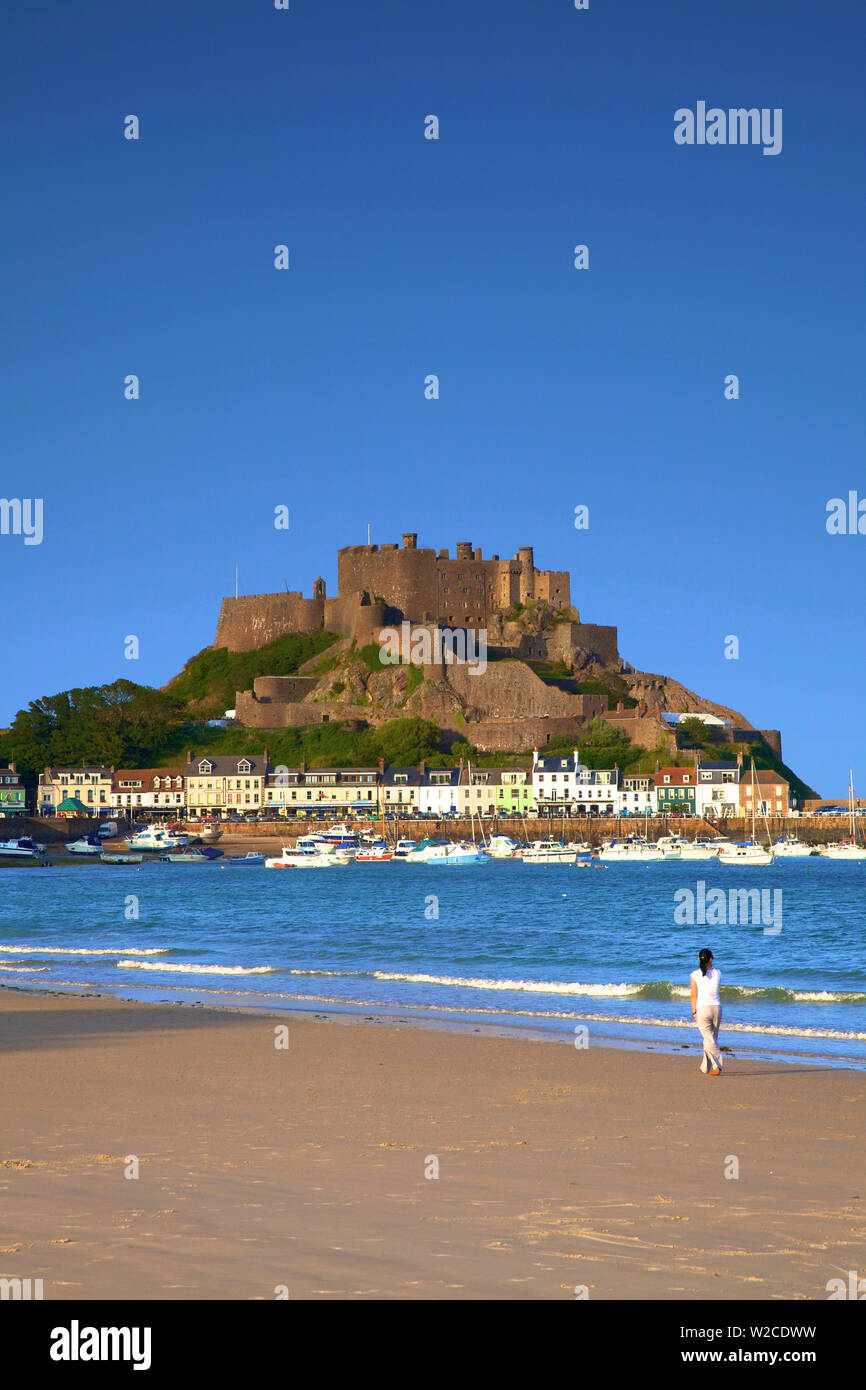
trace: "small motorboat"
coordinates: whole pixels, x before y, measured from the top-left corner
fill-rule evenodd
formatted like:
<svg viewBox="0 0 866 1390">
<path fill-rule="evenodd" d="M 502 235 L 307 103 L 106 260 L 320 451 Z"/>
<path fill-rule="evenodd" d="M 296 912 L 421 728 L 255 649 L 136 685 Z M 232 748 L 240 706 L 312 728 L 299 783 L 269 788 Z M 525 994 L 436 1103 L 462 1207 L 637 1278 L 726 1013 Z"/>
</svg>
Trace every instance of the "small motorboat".
<svg viewBox="0 0 866 1390">
<path fill-rule="evenodd" d="M 491 861 L 491 855 L 471 842 L 464 842 L 452 843 L 438 853 L 434 852 L 429 855 L 426 862 L 429 866 L 457 866 L 486 864 Z"/>
<path fill-rule="evenodd" d="M 185 847 L 189 840 L 189 835 L 178 833 L 171 833 L 164 826 L 147 825 L 129 838 L 128 845 L 131 851 L 172 851 Z"/>
<path fill-rule="evenodd" d="M 789 834 L 779 838 L 772 846 L 773 854 L 778 857 L 789 858 L 802 858 L 814 856 L 818 853 L 816 848 L 793 835 Z"/>
<path fill-rule="evenodd" d="M 19 837 L 0 842 L 0 859 L 16 859 L 20 860 L 41 858 L 45 851 L 45 846 L 37 843 L 28 837 Z"/>
<path fill-rule="evenodd" d="M 323 868 L 338 867 L 345 864 L 345 860 L 330 852 L 322 852 L 311 846 L 300 847 L 300 841 L 298 847 L 284 846 L 280 857 L 265 857 L 265 868 Z"/>
<path fill-rule="evenodd" d="M 318 837 L 326 844 L 335 845 L 340 848 L 347 849 L 358 848 L 361 839 L 343 823 L 339 823 L 332 826 Z"/>
<path fill-rule="evenodd" d="M 161 862 L 178 863 L 209 863 L 223 856 L 223 851 L 212 847 L 199 848 L 191 847 L 163 853 L 159 857 Z"/>
<path fill-rule="evenodd" d="M 525 864 L 573 864 L 577 861 L 578 849 L 572 845 L 568 846 L 552 839 L 535 840 L 530 846 L 523 850 L 521 857 Z"/>
<path fill-rule="evenodd" d="M 355 863 L 378 863 L 391 861 L 394 857 L 394 850 L 383 841 L 359 849 L 355 855 Z M 406 858 L 410 852 L 408 851 L 400 858 Z"/>
<path fill-rule="evenodd" d="M 738 866 L 749 867 L 768 866 L 774 862 L 774 853 L 756 841 L 746 841 L 730 844 L 719 851 L 718 859 L 720 864 L 728 866 Z"/>
<path fill-rule="evenodd" d="M 265 862 L 265 857 L 264 853 L 249 851 L 246 855 L 240 856 L 232 856 L 226 860 L 226 864 L 237 867 L 244 866 L 264 866 Z"/>
<path fill-rule="evenodd" d="M 399 860 L 406 862 L 410 854 L 414 853 L 417 848 L 417 842 L 411 839 L 406 838 L 399 840 L 394 848 L 392 856 L 393 860 Z"/>
<path fill-rule="evenodd" d="M 97 835 L 92 834 L 80 837 L 76 840 L 65 844 L 66 852 L 72 855 L 87 857 L 100 856 L 103 850 L 102 842 Z"/>
<path fill-rule="evenodd" d="M 144 858 L 143 854 L 110 853 L 104 852 L 100 854 L 100 862 L 111 865 L 138 865 L 142 863 Z"/>
<path fill-rule="evenodd" d="M 518 842 L 506 835 L 498 834 L 491 837 L 488 846 L 488 850 L 492 858 L 498 859 L 513 858 L 519 847 Z"/>
</svg>

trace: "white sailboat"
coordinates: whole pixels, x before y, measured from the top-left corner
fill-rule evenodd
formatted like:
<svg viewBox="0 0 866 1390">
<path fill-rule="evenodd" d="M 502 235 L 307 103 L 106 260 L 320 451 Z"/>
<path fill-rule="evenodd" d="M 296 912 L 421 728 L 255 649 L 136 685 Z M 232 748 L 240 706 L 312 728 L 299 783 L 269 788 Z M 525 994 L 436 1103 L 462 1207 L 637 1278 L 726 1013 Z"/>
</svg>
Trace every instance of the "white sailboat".
<svg viewBox="0 0 866 1390">
<path fill-rule="evenodd" d="M 766 849 L 756 840 L 755 819 L 755 809 L 759 784 L 756 777 L 754 759 L 751 759 L 752 808 L 752 835 L 750 841 L 731 844 L 721 849 L 718 856 L 719 863 L 730 866 L 751 867 L 768 866 L 774 862 L 774 854 L 771 847 Z M 769 827 L 767 827 L 768 846 L 769 844 Z"/>
<path fill-rule="evenodd" d="M 853 770 L 849 770 L 849 826 L 850 840 L 827 845 L 821 852 L 823 856 L 833 860 L 852 861 L 866 860 L 866 846 L 859 842 L 856 821 L 854 795 Z"/>
</svg>

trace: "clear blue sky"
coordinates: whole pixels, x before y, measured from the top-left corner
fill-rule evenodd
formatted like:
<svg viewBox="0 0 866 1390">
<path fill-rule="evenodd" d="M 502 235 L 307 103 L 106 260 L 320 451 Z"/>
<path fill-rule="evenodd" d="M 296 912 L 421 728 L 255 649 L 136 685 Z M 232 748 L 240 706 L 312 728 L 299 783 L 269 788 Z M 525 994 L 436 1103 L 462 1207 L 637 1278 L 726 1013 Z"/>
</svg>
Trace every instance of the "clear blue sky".
<svg viewBox="0 0 866 1390">
<path fill-rule="evenodd" d="M 530 543 L 541 567 L 571 570 L 573 599 L 586 621 L 618 624 L 623 657 L 782 730 L 786 760 L 826 795 L 843 790 L 850 762 L 866 789 L 861 693 L 866 675 L 862 630 L 866 536 L 828 536 L 826 500 L 866 486 L 863 458 L 863 9 L 855 4 L 738 0 L 722 5 L 592 1 L 586 13 L 564 0 L 294 0 L 286 13 L 261 0 L 133 5 L 51 2 L 17 6 L 3 21 L 3 455 L 2 496 L 44 498 L 44 543 L 0 536 L 3 725 L 33 697 L 122 676 L 161 685 L 211 639 L 238 561 L 243 592 L 303 589 L 321 572 L 335 592 L 337 547 L 417 530 L 420 544 L 451 547 L 462 538 L 505 556 Z M 770 158 L 754 147 L 678 147 L 673 139 L 675 109 L 708 105 L 783 108 L 783 152 Z M 590 246 L 590 270 L 572 268 L 574 244 Z M 290 246 L 291 270 L 273 269 L 275 244 Z M 141 377 L 141 400 L 123 400 L 127 373 Z M 441 376 L 441 400 L 424 400 L 426 374 Z M 140 116 L 141 140 L 123 139 L 125 115 Z M 590 505 L 590 530 L 574 530 L 574 506 Z M 289 532 L 273 529 L 276 505 L 291 507 Z M 740 400 L 723 399 L 726 374 L 740 376 Z M 440 118 L 439 142 L 423 139 L 424 116 Z M 123 659 L 125 635 L 140 637 L 140 660 Z M 725 635 L 740 637 L 740 660 L 724 660 Z"/>
</svg>

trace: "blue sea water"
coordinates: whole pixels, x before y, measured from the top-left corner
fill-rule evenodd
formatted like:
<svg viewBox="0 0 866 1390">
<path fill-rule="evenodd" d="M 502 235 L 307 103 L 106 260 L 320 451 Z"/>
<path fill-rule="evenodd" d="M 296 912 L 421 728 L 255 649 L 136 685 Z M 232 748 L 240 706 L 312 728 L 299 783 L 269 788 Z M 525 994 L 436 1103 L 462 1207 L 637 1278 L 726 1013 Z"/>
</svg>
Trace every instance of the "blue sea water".
<svg viewBox="0 0 866 1390">
<path fill-rule="evenodd" d="M 727 868 L 714 863 L 529 865 L 514 860 L 448 869 L 392 861 L 319 870 L 279 870 L 208 865 L 77 866 L 0 871 L 0 982 L 8 986 L 109 993 L 128 998 L 234 1007 L 355 1013 L 450 1024 L 538 1030 L 574 1041 L 576 1027 L 586 1026 L 590 1043 L 663 1048 L 698 1045 L 688 999 L 688 978 L 701 947 L 709 945 L 723 974 L 723 1043 L 736 1054 L 862 1068 L 866 1063 L 866 965 L 863 924 L 866 865 L 811 858 L 758 869 Z M 730 889 L 766 890 L 763 920 L 681 923 L 690 903 L 677 890 L 691 890 L 698 912 L 699 884 L 725 890 L 725 918 L 731 918 Z"/>
</svg>

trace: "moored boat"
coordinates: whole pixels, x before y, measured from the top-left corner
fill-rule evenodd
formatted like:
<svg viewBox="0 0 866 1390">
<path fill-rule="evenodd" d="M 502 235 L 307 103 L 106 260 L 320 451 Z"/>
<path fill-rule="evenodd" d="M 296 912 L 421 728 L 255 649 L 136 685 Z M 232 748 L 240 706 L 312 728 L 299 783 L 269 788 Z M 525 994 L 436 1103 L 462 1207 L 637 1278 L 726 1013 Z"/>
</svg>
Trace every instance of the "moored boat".
<svg viewBox="0 0 866 1390">
<path fill-rule="evenodd" d="M 486 848 L 493 859 L 508 859 L 513 858 L 520 847 L 517 841 L 504 834 L 492 835 Z"/>
<path fill-rule="evenodd" d="M 227 859 L 226 864 L 234 866 L 263 866 L 265 863 L 265 854 L 260 852 L 250 851 L 245 855 L 241 856 L 234 856 Z"/>
<path fill-rule="evenodd" d="M 113 853 L 104 852 L 100 854 L 100 862 L 111 865 L 137 865 L 142 863 L 144 858 L 143 854 L 135 854 Z"/>
<path fill-rule="evenodd" d="M 662 861 L 666 857 L 664 849 L 652 844 L 644 837 L 630 836 L 620 839 L 614 839 L 604 845 L 599 854 L 599 860 L 606 862 L 649 862 Z"/>
<path fill-rule="evenodd" d="M 0 841 L 0 859 L 36 859 L 42 857 L 45 851 L 45 846 L 37 843 L 27 836 Z"/>
<path fill-rule="evenodd" d="M 774 861 L 774 856 L 772 852 L 754 840 L 730 844 L 720 851 L 718 857 L 719 863 L 728 866 L 754 867 L 771 865 Z"/>
<path fill-rule="evenodd" d="M 86 857 L 93 857 L 101 855 L 103 848 L 102 842 L 96 834 L 82 835 L 74 841 L 65 844 L 66 852 L 72 855 Z"/>
<path fill-rule="evenodd" d="M 327 868 L 339 866 L 345 862 L 332 853 L 322 852 L 310 846 L 301 848 L 300 843 L 296 846 L 283 846 L 282 854 L 278 857 L 274 856 L 265 858 L 265 868 Z"/>
<path fill-rule="evenodd" d="M 426 863 L 431 866 L 459 866 L 485 864 L 490 862 L 491 856 L 471 842 L 464 842 L 450 843 L 447 847 L 440 847 L 428 856 Z"/>
<path fill-rule="evenodd" d="M 185 833 L 171 832 L 163 826 L 147 825 L 132 835 L 128 841 L 129 850 L 136 851 L 161 852 L 177 850 L 187 845 L 190 837 Z"/>
<path fill-rule="evenodd" d="M 866 846 L 859 842 L 855 814 L 853 770 L 849 774 L 849 839 L 825 846 L 821 852 L 823 856 L 831 860 L 848 861 L 859 861 L 866 860 Z"/>
<path fill-rule="evenodd" d="M 775 857 L 792 858 L 803 858 L 813 856 L 817 854 L 816 848 L 793 835 L 788 834 L 781 837 L 773 843 L 772 850 Z"/>
<path fill-rule="evenodd" d="M 159 856 L 161 862 L 167 862 L 176 864 L 185 863 L 203 864 L 212 862 L 223 857 L 223 851 L 210 847 L 199 848 L 194 846 L 164 853 Z"/>
<path fill-rule="evenodd" d="M 558 841 L 551 839 L 540 839 L 533 842 L 519 854 L 525 864 L 573 864 L 577 861 L 578 851 L 577 846 L 571 845 L 567 846 Z"/>
</svg>

